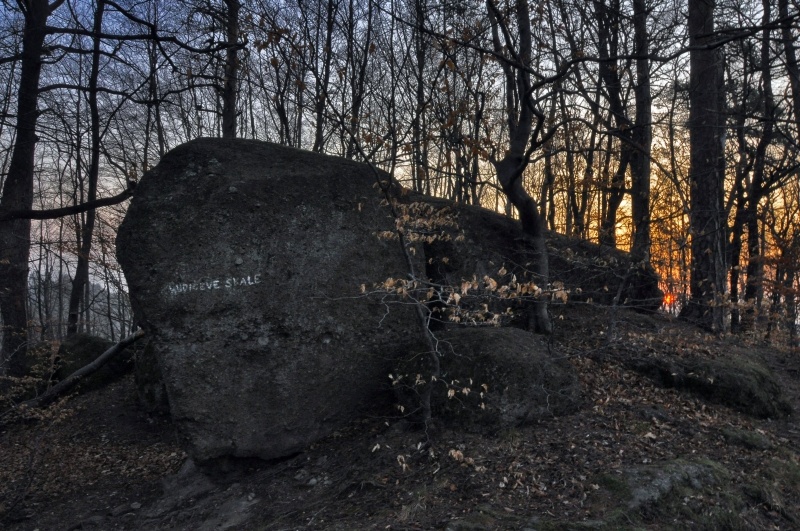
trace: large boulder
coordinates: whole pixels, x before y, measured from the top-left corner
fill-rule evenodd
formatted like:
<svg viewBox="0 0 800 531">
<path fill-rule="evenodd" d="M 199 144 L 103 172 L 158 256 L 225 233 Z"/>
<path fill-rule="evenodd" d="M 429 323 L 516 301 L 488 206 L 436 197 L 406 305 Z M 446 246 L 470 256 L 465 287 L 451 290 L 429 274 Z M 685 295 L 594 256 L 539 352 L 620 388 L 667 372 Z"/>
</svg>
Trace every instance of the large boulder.
<svg viewBox="0 0 800 531">
<path fill-rule="evenodd" d="M 256 141 L 199 139 L 173 149 L 141 181 L 117 237 L 118 257 L 127 278 L 136 320 L 146 330 L 165 383 L 171 412 L 191 456 L 201 461 L 227 455 L 270 459 L 292 454 L 371 408 L 379 407 L 391 396 L 385 389 L 394 360 L 415 350 L 418 327 L 412 307 L 399 305 L 391 307 L 362 295 L 359 288 L 390 276 L 405 277 L 407 265 L 398 242 L 378 239 L 373 233 L 395 226 L 376 184 L 378 175 L 366 165 Z"/>
<path fill-rule="evenodd" d="M 437 334 L 470 321 L 524 326 L 526 309 L 535 296 L 521 287 L 542 284 L 538 294 L 563 303 L 573 297 L 595 297 L 626 291 L 620 280 L 634 276 L 630 260 L 621 252 L 577 243 L 552 260 L 552 287 L 536 278 L 533 247 L 515 220 L 490 211 L 415 194 L 391 184 L 391 198 L 386 198 L 377 183 L 390 183 L 390 177 L 363 164 L 256 141 L 200 139 L 171 150 L 142 180 L 117 237 L 118 257 L 127 278 L 137 323 L 147 330 L 151 342 L 138 359 L 137 385 L 149 410 L 167 403 L 191 455 L 200 461 L 223 456 L 274 458 L 294 453 L 371 408 L 391 405 L 388 376 L 406 361 L 425 358 L 427 350 L 411 299 L 400 299 L 408 292 L 438 311 Z M 466 354 L 442 358 L 447 373 L 488 384 L 493 396 L 475 422 L 507 426 L 574 409 L 578 395 L 574 376 L 541 355 L 536 338 L 522 332 L 486 329 L 454 332 L 451 342 Z M 647 304 L 658 305 L 657 278 L 643 269 Z M 399 228 L 410 251 L 404 254 L 396 236 Z M 470 372 L 478 366 L 491 381 Z M 413 287 L 408 276 L 412 270 L 416 276 Z M 563 398 L 563 407 L 548 399 Z"/>
</svg>

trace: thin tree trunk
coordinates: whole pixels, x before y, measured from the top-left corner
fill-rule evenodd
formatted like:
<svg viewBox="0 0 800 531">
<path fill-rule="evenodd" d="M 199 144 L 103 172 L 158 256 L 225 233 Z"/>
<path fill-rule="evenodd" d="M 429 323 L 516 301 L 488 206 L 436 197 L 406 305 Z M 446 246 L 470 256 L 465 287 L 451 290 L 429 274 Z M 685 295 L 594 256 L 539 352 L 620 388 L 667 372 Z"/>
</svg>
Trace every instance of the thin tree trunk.
<svg viewBox="0 0 800 531">
<path fill-rule="evenodd" d="M 240 4 L 239 0 L 225 0 L 226 8 L 226 54 L 225 73 L 222 97 L 223 101 L 222 116 L 222 138 L 237 138 L 237 102 L 239 67 L 238 49 L 239 31 L 239 20 Z"/>
<path fill-rule="evenodd" d="M 764 122 L 763 130 L 757 146 L 753 168 L 753 176 L 748 195 L 746 215 L 748 256 L 744 299 L 747 305 L 741 324 L 742 330 L 754 329 L 756 316 L 759 313 L 763 291 L 764 269 L 762 242 L 759 225 L 759 204 L 767 194 L 766 160 L 768 147 L 772 142 L 774 134 L 775 105 L 772 84 L 770 58 L 770 38 L 771 30 L 767 28 L 771 17 L 770 0 L 762 0 L 764 30 L 762 34 L 761 46 L 760 69 L 762 73 L 763 109 Z"/>
<path fill-rule="evenodd" d="M 355 42 L 350 48 L 351 77 L 350 81 L 351 103 L 351 111 L 350 125 L 351 133 L 345 158 L 354 158 L 358 152 L 355 144 L 358 140 L 358 132 L 361 122 L 361 114 L 366 92 L 366 80 L 367 68 L 373 45 L 373 3 L 369 2 L 366 17 L 365 34 L 359 39 L 363 46 L 361 58 L 357 58 L 355 54 Z M 351 0 L 348 27 L 350 38 L 355 38 L 355 31 L 357 26 L 361 25 L 364 21 L 355 21 L 355 15 L 356 3 Z"/>
<path fill-rule="evenodd" d="M 787 23 L 782 26 L 782 42 L 790 83 L 792 98 L 792 107 L 796 128 L 796 133 L 795 142 L 800 144 L 800 67 L 798 67 L 798 61 L 795 48 L 797 43 L 792 34 L 792 26 Z M 789 0 L 778 0 L 779 17 L 782 21 L 788 19 L 789 14 L 788 9 Z"/>
<path fill-rule="evenodd" d="M 315 107 L 315 137 L 313 151 L 318 152 L 323 152 L 324 148 L 324 137 L 325 109 L 328 102 L 328 95 L 330 79 L 330 72 L 332 61 L 332 43 L 334 28 L 335 18 L 338 7 L 338 2 L 333 0 L 327 0 L 326 5 L 325 32 L 325 40 L 322 52 L 322 76 L 317 78 L 317 85 Z"/>
<path fill-rule="evenodd" d="M 616 247 L 616 236 L 617 214 L 625 193 L 625 177 L 630 160 L 631 150 L 628 145 L 622 142 L 620 148 L 620 157 L 619 164 L 611 180 L 610 185 L 606 191 L 607 195 L 607 199 L 605 215 L 602 220 L 600 230 L 600 244 Z"/>
<path fill-rule="evenodd" d="M 650 195 L 652 128 L 652 99 L 650 85 L 649 38 L 646 24 L 647 12 L 645 0 L 633 0 L 634 44 L 634 52 L 637 56 L 636 63 L 636 84 L 634 90 L 636 109 L 635 121 L 632 133 L 632 140 L 635 145 L 631 163 L 631 173 L 632 177 L 631 194 L 632 220 L 634 233 L 631 253 L 635 260 L 649 262 L 651 243 L 650 216 Z"/>
<path fill-rule="evenodd" d="M 91 120 L 91 157 L 88 178 L 87 202 L 92 202 L 96 200 L 99 175 L 100 143 L 100 123 L 97 97 L 98 87 L 99 67 L 102 24 L 105 6 L 105 0 L 99 0 L 96 8 L 93 31 L 95 35 L 93 44 L 92 61 L 89 83 L 89 104 Z M 81 299 L 89 282 L 89 264 L 97 210 L 91 209 L 86 212 L 86 217 L 80 232 L 80 245 L 76 270 L 69 301 L 67 335 L 77 334 L 80 318 Z M 88 315 L 88 307 L 84 306 L 84 312 Z"/>
<path fill-rule="evenodd" d="M 598 67 L 600 77 L 606 88 L 610 110 L 618 131 L 617 136 L 620 142 L 619 164 L 607 190 L 607 199 L 605 215 L 602 219 L 600 230 L 600 244 L 616 247 L 616 235 L 617 213 L 626 192 L 626 174 L 632 158 L 632 125 L 622 94 L 622 86 L 618 61 L 619 49 L 619 35 L 621 28 L 620 0 L 612 0 L 611 6 L 606 6 L 604 1 L 595 3 L 596 13 L 598 20 L 598 48 L 600 60 Z"/>
<path fill-rule="evenodd" d="M 425 184 L 430 182 L 426 178 L 428 163 L 428 151 L 427 124 L 425 118 L 425 70 L 427 50 L 429 42 L 422 30 L 426 15 L 426 6 L 423 0 L 414 0 L 415 17 L 414 54 L 416 60 L 414 73 L 415 89 L 414 93 L 415 99 L 415 106 L 412 121 L 412 177 L 413 189 L 418 192 L 423 192 Z"/>
</svg>

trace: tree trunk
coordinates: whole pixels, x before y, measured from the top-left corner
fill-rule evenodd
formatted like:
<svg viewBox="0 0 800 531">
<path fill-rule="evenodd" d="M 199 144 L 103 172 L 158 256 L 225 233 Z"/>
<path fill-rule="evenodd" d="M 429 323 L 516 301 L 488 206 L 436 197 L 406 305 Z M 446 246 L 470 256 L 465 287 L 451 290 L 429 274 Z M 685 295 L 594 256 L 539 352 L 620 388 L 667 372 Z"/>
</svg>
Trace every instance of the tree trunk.
<svg viewBox="0 0 800 531">
<path fill-rule="evenodd" d="M 498 180 L 501 184 L 504 193 L 518 211 L 521 224 L 524 232 L 531 237 L 534 250 L 534 258 L 536 281 L 546 288 L 549 281 L 549 263 L 546 245 L 544 224 L 536 203 L 524 188 L 522 174 L 526 163 L 522 154 L 514 152 L 510 149 L 502 160 L 494 164 Z M 548 313 L 546 300 L 538 300 L 534 302 L 532 314 L 529 319 L 529 328 L 537 332 L 547 334 L 552 333 L 552 324 Z"/>
<path fill-rule="evenodd" d="M 618 167 L 613 176 L 606 191 L 607 197 L 605 214 L 602 219 L 599 234 L 599 244 L 616 247 L 616 235 L 617 213 L 624 197 L 625 189 L 625 177 L 630 159 L 631 151 L 629 146 L 623 141 L 620 148 L 620 158 Z"/>
<path fill-rule="evenodd" d="M 94 36 L 91 71 L 89 82 L 89 104 L 91 119 L 91 132 L 92 140 L 90 165 L 88 175 L 88 183 L 87 202 L 96 201 L 99 173 L 100 143 L 100 123 L 97 96 L 101 38 L 102 26 L 105 4 L 105 0 L 98 0 L 94 21 Z M 91 209 L 86 212 L 86 217 L 80 233 L 80 245 L 76 270 L 69 301 L 67 335 L 78 333 L 81 299 L 84 295 L 89 279 L 89 264 L 97 210 Z M 85 306 L 84 311 L 89 311 Z"/>
<path fill-rule="evenodd" d="M 748 255 L 747 272 L 744 298 L 748 306 L 742 320 L 741 326 L 742 330 L 754 329 L 756 316 L 759 312 L 763 293 L 764 265 L 762 249 L 762 240 L 759 228 L 759 205 L 762 199 L 768 195 L 768 181 L 766 173 L 767 151 L 774 137 L 775 105 L 772 86 L 770 56 L 770 38 L 771 30 L 767 28 L 771 17 L 770 0 L 762 0 L 763 18 L 762 23 L 765 28 L 762 33 L 761 46 L 760 69 L 762 73 L 763 111 L 763 130 L 756 149 L 752 181 L 748 194 L 746 215 Z"/>
<path fill-rule="evenodd" d="M 682 317 L 710 330 L 722 332 L 724 322 L 724 307 L 720 304 L 725 292 L 726 268 L 725 242 L 726 234 L 723 199 L 725 122 L 721 111 L 724 103 L 723 76 L 720 51 L 706 48 L 713 41 L 715 0 L 690 0 L 688 21 L 690 41 L 690 114 L 689 118 L 690 148 L 690 224 L 692 259 L 689 301 L 681 313 Z"/>
<path fill-rule="evenodd" d="M 412 128 L 412 150 L 411 173 L 413 189 L 418 192 L 429 194 L 431 181 L 428 177 L 430 136 L 427 118 L 427 101 L 425 89 L 428 78 L 426 71 L 431 43 L 431 39 L 424 30 L 427 19 L 428 6 L 425 0 L 413 0 L 414 14 L 413 54 L 415 59 L 414 70 L 414 110 L 411 122 Z"/>
<path fill-rule="evenodd" d="M 634 52 L 637 56 L 636 63 L 636 84 L 634 91 L 636 110 L 635 121 L 632 133 L 632 140 L 635 145 L 631 163 L 632 184 L 631 189 L 631 198 L 633 229 L 633 240 L 631 254 L 635 260 L 649 262 L 651 243 L 650 216 L 650 163 L 652 139 L 652 99 L 650 87 L 649 38 L 646 24 L 647 12 L 645 0 L 633 0 L 634 45 Z"/>
<path fill-rule="evenodd" d="M 240 4 L 239 0 L 225 0 L 226 8 L 226 52 L 225 75 L 223 88 L 222 133 L 222 138 L 237 138 L 237 101 L 239 66 L 238 52 L 239 26 L 239 18 Z"/>
<path fill-rule="evenodd" d="M 798 61 L 795 48 L 796 42 L 792 34 L 792 27 L 787 21 L 782 28 L 782 42 L 789 78 L 792 97 L 792 107 L 795 123 L 797 129 L 795 132 L 797 135 L 794 140 L 796 143 L 800 143 L 800 67 L 798 67 Z M 779 20 L 787 20 L 789 15 L 788 8 L 789 0 L 778 0 Z"/>
<path fill-rule="evenodd" d="M 745 214 L 745 200 L 744 196 L 743 175 L 737 175 L 737 181 L 735 191 L 735 199 L 737 207 L 733 225 L 731 229 L 730 248 L 730 299 L 732 306 L 730 320 L 730 328 L 732 333 L 738 333 L 740 329 L 739 291 L 741 251 L 742 251 Z"/>
<path fill-rule="evenodd" d="M 335 17 L 338 7 L 338 3 L 333 0 L 327 0 L 326 5 L 325 32 L 325 40 L 322 52 L 322 73 L 321 77 L 317 77 L 316 85 L 315 118 L 315 137 L 313 151 L 322 153 L 324 149 L 324 134 L 325 112 L 326 106 L 328 102 L 328 95 L 330 79 L 330 72 L 332 61 L 332 42 L 334 30 Z"/>
<path fill-rule="evenodd" d="M 350 87 L 351 104 L 349 125 L 351 132 L 345 157 L 349 159 L 355 158 L 357 151 L 356 144 L 362 117 L 361 115 L 366 93 L 366 77 L 369 58 L 373 44 L 373 3 L 369 2 L 366 17 L 366 26 L 364 30 L 365 34 L 359 38 L 363 45 L 361 57 L 357 57 L 355 52 L 356 48 L 355 42 L 348 45 L 349 54 L 348 59 L 351 68 Z M 356 39 L 356 29 L 364 24 L 364 20 L 356 20 L 356 3 L 352 0 L 349 7 L 348 34 L 349 39 Z"/>
<path fill-rule="evenodd" d="M 35 149 L 37 141 L 36 128 L 38 113 L 37 107 L 44 40 L 47 33 L 46 23 L 50 13 L 60 5 L 60 0 L 51 5 L 45 0 L 28 0 L 20 3 L 24 8 L 25 21 L 22 45 L 21 71 L 18 92 L 16 139 L 0 202 L 0 215 L 11 211 L 32 209 L 33 194 Z M 19 374 L 23 371 L 28 339 L 28 322 L 26 304 L 31 222 L 27 219 L 18 219 L 0 223 L 0 314 L 2 318 L 3 334 L 2 348 L 0 352 L 0 374 Z"/>
<path fill-rule="evenodd" d="M 632 123 L 629 117 L 626 103 L 623 99 L 622 86 L 618 61 L 619 49 L 619 37 L 621 30 L 620 0 L 612 0 L 611 5 L 606 7 L 605 2 L 595 2 L 596 16 L 598 20 L 598 52 L 601 60 L 598 65 L 599 76 L 606 88 L 611 113 L 618 131 L 615 136 L 620 140 L 619 164 L 607 190 L 607 200 L 605 214 L 602 218 L 599 237 L 601 244 L 616 247 L 616 235 L 617 213 L 625 194 L 626 174 L 632 158 Z"/>
</svg>

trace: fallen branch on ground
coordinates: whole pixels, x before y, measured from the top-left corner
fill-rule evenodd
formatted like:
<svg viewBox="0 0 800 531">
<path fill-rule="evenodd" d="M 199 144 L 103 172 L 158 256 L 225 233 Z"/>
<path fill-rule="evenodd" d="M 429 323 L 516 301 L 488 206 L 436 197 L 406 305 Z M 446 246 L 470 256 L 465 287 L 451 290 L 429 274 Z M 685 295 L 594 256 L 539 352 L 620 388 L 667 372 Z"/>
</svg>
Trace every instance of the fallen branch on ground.
<svg viewBox="0 0 800 531">
<path fill-rule="evenodd" d="M 92 362 L 77 370 L 56 385 L 40 396 L 20 403 L 14 409 L 43 407 L 51 403 L 57 398 L 70 390 L 84 378 L 94 373 L 126 348 L 140 339 L 146 334 L 142 329 L 138 329 L 136 332 L 123 339 L 108 349 Z"/>
</svg>

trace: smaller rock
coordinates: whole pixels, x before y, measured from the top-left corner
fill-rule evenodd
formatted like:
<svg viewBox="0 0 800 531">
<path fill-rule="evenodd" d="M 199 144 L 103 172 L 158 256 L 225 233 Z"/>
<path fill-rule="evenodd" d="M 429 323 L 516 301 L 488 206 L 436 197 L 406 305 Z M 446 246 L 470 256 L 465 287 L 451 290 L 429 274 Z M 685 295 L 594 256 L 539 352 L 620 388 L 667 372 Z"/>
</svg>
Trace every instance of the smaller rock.
<svg viewBox="0 0 800 531">
<path fill-rule="evenodd" d="M 791 414 L 792 408 L 784 396 L 782 388 L 770 370 L 755 358 L 745 358 L 732 354 L 724 358 L 708 359 L 697 357 L 682 358 L 648 357 L 636 358 L 625 361 L 628 367 L 650 378 L 662 386 L 687 391 L 702 397 L 710 402 L 725 405 L 744 413 L 759 418 L 783 418 Z"/>
<path fill-rule="evenodd" d="M 192 459 L 188 459 L 177 473 L 162 480 L 164 495 L 157 503 L 147 509 L 145 516 L 151 518 L 160 517 L 180 506 L 194 503 L 198 498 L 206 495 L 214 489 L 214 485 L 208 477 L 200 470 Z"/>
<path fill-rule="evenodd" d="M 85 528 L 87 526 L 100 526 L 105 522 L 105 517 L 98 515 L 90 517 L 85 520 L 81 523 L 81 528 Z"/>
<path fill-rule="evenodd" d="M 433 417 L 447 424 L 457 423 L 460 428 L 475 431 L 504 429 L 521 425 L 540 419 L 567 414 L 578 410 L 581 404 L 580 386 L 574 370 L 567 362 L 552 359 L 548 353 L 546 341 L 541 337 L 517 328 L 476 327 L 456 329 L 442 334 L 439 339 L 440 349 L 439 357 L 440 375 L 433 384 L 431 395 L 431 408 Z M 430 369 L 423 364 L 430 361 L 418 356 L 397 371 L 401 377 L 395 387 L 405 412 L 419 409 L 419 396 Z"/>
<path fill-rule="evenodd" d="M 715 486 L 729 479 L 727 471 L 713 462 L 695 462 L 680 460 L 662 462 L 629 467 L 619 470 L 620 475 L 609 474 L 594 479 L 602 486 L 596 493 L 608 495 L 616 499 L 617 503 L 626 505 L 629 510 L 640 510 L 661 504 L 668 495 L 680 488 L 702 491 L 707 488 Z"/>
<path fill-rule="evenodd" d="M 754 431 L 741 430 L 730 428 L 723 428 L 722 433 L 727 443 L 744 447 L 753 450 L 770 450 L 774 448 L 773 444 L 766 436 Z"/>
<path fill-rule="evenodd" d="M 109 514 L 113 517 L 117 517 L 122 515 L 129 511 L 130 509 L 130 505 L 128 504 L 122 504 L 112 509 Z"/>
</svg>

